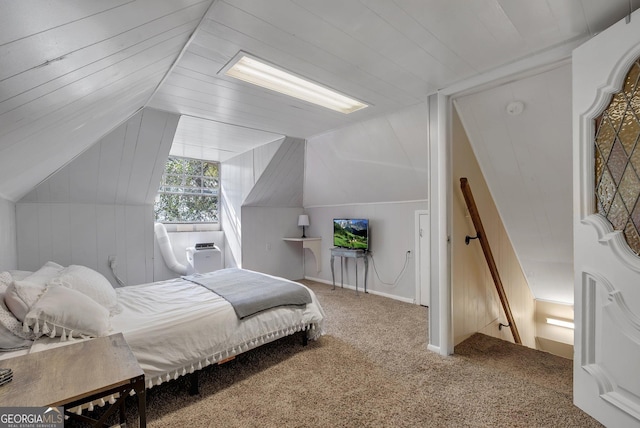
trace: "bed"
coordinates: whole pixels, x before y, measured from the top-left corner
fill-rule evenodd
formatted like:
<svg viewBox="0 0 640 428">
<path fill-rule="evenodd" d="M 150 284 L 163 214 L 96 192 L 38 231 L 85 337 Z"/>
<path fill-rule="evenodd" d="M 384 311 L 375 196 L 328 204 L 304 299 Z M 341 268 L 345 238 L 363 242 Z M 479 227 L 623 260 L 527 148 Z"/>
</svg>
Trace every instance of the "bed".
<svg viewBox="0 0 640 428">
<path fill-rule="evenodd" d="M 242 353 L 282 337 L 300 332 L 308 339 L 315 340 L 323 334 L 324 312 L 312 290 L 300 284 L 273 276 L 241 269 L 225 269 L 195 278 L 187 277 L 114 289 L 102 275 L 88 268 L 75 266 L 63 267 L 50 262 L 35 272 L 4 272 L 0 274 L 0 295 L 4 294 L 4 299 L 0 299 L 0 337 L 9 331 L 16 337 L 14 341 L 1 340 L 5 347 L 0 358 L 44 350 L 78 340 L 122 332 L 144 372 L 147 389 L 162 383 L 196 371 L 206 366 L 222 362 Z M 266 309 L 257 308 L 257 313 L 239 317 L 237 310 L 224 298 L 207 287 L 205 283 L 216 283 L 221 278 L 235 278 L 236 282 L 231 287 L 247 282 L 264 281 L 298 287 L 308 293 L 310 300 L 308 304 L 286 304 Z M 7 311 L 17 318 L 13 322 L 7 318 Z M 24 306 L 17 308 L 16 299 Z"/>
</svg>

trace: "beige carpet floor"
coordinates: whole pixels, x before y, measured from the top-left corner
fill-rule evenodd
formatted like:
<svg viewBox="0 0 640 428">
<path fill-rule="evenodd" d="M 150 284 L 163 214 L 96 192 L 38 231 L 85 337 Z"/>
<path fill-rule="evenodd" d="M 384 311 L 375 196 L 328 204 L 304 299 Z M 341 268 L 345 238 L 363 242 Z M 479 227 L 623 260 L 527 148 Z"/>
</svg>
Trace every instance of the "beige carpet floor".
<svg viewBox="0 0 640 428">
<path fill-rule="evenodd" d="M 331 290 L 331 286 L 303 281 L 315 291 L 327 314 L 326 335 L 303 348 L 299 336 L 284 339 L 244 354 L 227 364 L 202 370 L 199 396 L 189 396 L 187 379 L 180 379 L 149 390 L 147 400 L 148 426 L 153 427 L 516 427 L 600 427 L 598 423 L 572 404 L 572 361 L 478 334 L 461 343 L 453 356 L 443 357 L 427 351 L 427 308 L 346 289 Z M 136 409 L 132 400 L 128 410 Z"/>
</svg>

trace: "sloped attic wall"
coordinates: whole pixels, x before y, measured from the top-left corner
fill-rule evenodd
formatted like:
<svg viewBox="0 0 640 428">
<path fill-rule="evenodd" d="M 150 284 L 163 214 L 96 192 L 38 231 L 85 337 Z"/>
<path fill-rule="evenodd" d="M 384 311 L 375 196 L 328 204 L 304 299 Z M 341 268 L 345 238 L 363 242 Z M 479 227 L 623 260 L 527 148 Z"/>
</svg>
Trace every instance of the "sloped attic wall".
<svg viewBox="0 0 640 428">
<path fill-rule="evenodd" d="M 251 206 L 256 207 L 301 207 L 303 198 L 304 161 L 305 149 L 305 140 L 286 137 L 262 172 L 244 202 L 243 207 Z"/>
<path fill-rule="evenodd" d="M 256 182 L 279 148 L 283 141 L 282 139 L 246 152 L 222 163 L 220 172 L 221 188 L 220 222 L 225 235 L 225 253 L 224 257 L 226 267 L 242 267 L 242 204 L 253 188 Z"/>
<path fill-rule="evenodd" d="M 304 139 L 286 138 L 257 181 L 242 207 L 243 230 L 242 239 L 242 259 L 243 267 L 291 279 L 303 278 L 302 248 L 282 240 L 283 237 L 301 236 L 301 231 L 297 225 L 298 215 L 302 213 L 305 143 Z"/>
<path fill-rule="evenodd" d="M 225 258 L 228 266 L 234 265 L 291 278 L 298 278 L 302 276 L 292 276 L 291 271 L 285 265 L 298 267 L 294 275 L 301 275 L 302 260 L 300 251 L 296 252 L 285 245 L 281 238 L 288 236 L 294 236 L 297 232 L 297 215 L 302 212 L 302 181 L 304 166 L 304 140 L 287 137 L 283 140 L 271 143 L 257 148 L 222 163 L 221 170 L 222 205 L 221 220 L 226 239 L 226 249 Z M 274 264 L 273 260 L 281 261 Z"/>
<path fill-rule="evenodd" d="M 153 231 L 153 202 L 180 116 L 151 109 L 145 109 L 139 112 L 39 185 L 17 203 L 18 268 L 33 271 L 50 259 L 62 265 L 79 264 L 98 270 L 115 285 L 115 280 L 108 266 L 108 256 L 117 256 L 117 274 L 127 285 L 153 281 L 154 236 Z"/>
</svg>

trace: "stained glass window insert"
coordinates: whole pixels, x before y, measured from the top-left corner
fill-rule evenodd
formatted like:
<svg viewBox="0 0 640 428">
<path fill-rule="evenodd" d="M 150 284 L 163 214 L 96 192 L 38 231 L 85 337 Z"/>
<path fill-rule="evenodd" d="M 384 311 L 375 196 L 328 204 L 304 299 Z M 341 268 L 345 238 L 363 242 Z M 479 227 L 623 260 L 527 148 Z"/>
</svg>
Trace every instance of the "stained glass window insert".
<svg viewBox="0 0 640 428">
<path fill-rule="evenodd" d="M 608 107 L 595 121 L 595 176 L 596 212 L 604 216 L 612 225 L 615 230 L 621 231 L 630 247 L 636 254 L 640 255 L 640 151 L 639 143 L 640 131 L 640 59 L 632 65 L 626 77 L 622 90 L 614 95 Z"/>
</svg>

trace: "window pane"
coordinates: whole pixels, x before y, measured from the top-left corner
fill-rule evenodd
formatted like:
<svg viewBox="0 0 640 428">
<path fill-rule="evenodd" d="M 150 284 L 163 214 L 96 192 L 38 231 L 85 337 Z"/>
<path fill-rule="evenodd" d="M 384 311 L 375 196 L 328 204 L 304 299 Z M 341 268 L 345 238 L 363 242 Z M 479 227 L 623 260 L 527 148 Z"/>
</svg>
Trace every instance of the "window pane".
<svg viewBox="0 0 640 428">
<path fill-rule="evenodd" d="M 203 175 L 210 177 L 218 177 L 218 164 L 216 163 L 209 162 L 205 162 Z"/>
<path fill-rule="evenodd" d="M 198 176 L 186 176 L 185 182 L 185 186 L 190 187 L 194 187 L 198 188 L 202 186 L 202 177 Z"/>
<path fill-rule="evenodd" d="M 183 184 L 183 180 L 182 176 L 175 175 L 171 174 L 165 174 L 164 177 L 163 184 L 169 186 L 178 186 Z"/>
<path fill-rule="evenodd" d="M 184 169 L 183 166 L 183 162 L 178 158 L 173 158 L 169 157 L 166 164 L 165 168 L 165 172 L 169 174 L 182 174 Z"/>
<path fill-rule="evenodd" d="M 156 220 L 162 222 L 218 222 L 219 163 L 213 162 L 175 157 L 169 157 L 166 164 L 165 170 L 155 203 L 155 210 Z"/>
<path fill-rule="evenodd" d="M 216 177 L 215 179 L 209 178 L 204 178 L 202 182 L 202 187 L 210 189 L 211 188 L 217 188 L 219 185 L 218 180 Z"/>
<path fill-rule="evenodd" d="M 203 161 L 197 160 L 185 159 L 185 173 L 191 175 L 202 175 L 202 169 Z"/>
</svg>

